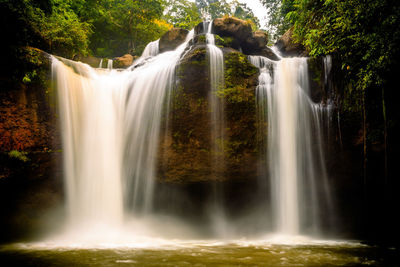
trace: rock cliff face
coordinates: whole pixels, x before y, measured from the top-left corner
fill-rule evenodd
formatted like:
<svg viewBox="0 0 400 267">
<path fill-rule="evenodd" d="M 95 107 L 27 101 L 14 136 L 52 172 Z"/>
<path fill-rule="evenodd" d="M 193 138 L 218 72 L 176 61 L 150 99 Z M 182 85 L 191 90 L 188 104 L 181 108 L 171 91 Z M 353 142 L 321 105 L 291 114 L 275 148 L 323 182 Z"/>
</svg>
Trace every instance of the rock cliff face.
<svg viewBox="0 0 400 267">
<path fill-rule="evenodd" d="M 0 91 L 0 176 L 0 231 L 1 241 L 9 238 L 17 233 L 24 236 L 31 231 L 40 232 L 46 225 L 46 212 L 62 202 L 62 190 L 61 153 L 60 135 L 58 128 L 54 92 L 50 83 L 50 60 L 49 55 L 40 50 L 32 48 L 25 48 L 24 52 L 27 62 L 32 65 L 33 70 L 30 74 L 29 79 L 24 79 L 24 83 L 15 84 Z"/>
<path fill-rule="evenodd" d="M 210 88 L 207 51 L 206 45 L 195 45 L 186 54 L 177 70 L 177 84 L 171 98 L 171 112 L 168 116 L 168 127 L 165 138 L 161 138 L 160 154 L 160 179 L 169 182 L 189 183 L 197 181 L 218 180 L 241 178 L 251 178 L 256 176 L 257 150 L 256 132 L 255 89 L 257 85 L 258 69 L 251 65 L 244 54 L 230 48 L 224 48 L 225 78 L 225 87 L 220 89 L 217 93 L 220 103 L 225 106 L 226 118 L 226 139 L 223 144 L 219 144 L 224 152 L 225 158 L 213 149 L 217 140 L 211 140 L 211 113 L 209 100 Z M 226 167 L 218 172 L 213 171 L 211 160 L 219 157 Z"/>
<path fill-rule="evenodd" d="M 27 60 L 35 66 L 33 78 L 20 83 L 15 87 L 11 87 L 6 90 L 1 90 L 0 95 L 0 134 L 2 137 L 0 141 L 0 151 L 3 153 L 11 151 L 23 151 L 29 153 L 45 153 L 61 149 L 60 138 L 58 130 L 56 110 L 55 93 L 50 82 L 50 56 L 46 53 L 40 50 L 33 48 L 25 48 Z"/>
</svg>

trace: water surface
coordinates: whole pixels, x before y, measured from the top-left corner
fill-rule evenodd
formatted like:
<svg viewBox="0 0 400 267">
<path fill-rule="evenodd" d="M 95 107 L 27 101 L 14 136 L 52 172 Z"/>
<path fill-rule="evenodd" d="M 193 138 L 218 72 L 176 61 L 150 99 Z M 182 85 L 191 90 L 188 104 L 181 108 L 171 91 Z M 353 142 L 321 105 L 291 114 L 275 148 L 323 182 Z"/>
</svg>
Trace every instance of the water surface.
<svg viewBox="0 0 400 267">
<path fill-rule="evenodd" d="M 159 246 L 151 246 L 143 248 L 132 246 L 121 246 L 113 247 L 109 244 L 105 244 L 92 248 L 86 248 L 79 245 L 60 246 L 43 243 L 20 243 L 0 247 L 0 259 L 2 263 L 9 263 L 1 266 L 399 266 L 395 255 L 399 252 L 394 248 L 386 249 L 354 243 L 323 243 L 297 244 L 276 244 L 244 242 L 233 243 L 212 241 L 202 241 L 197 243 L 189 242 L 173 242 Z"/>
</svg>

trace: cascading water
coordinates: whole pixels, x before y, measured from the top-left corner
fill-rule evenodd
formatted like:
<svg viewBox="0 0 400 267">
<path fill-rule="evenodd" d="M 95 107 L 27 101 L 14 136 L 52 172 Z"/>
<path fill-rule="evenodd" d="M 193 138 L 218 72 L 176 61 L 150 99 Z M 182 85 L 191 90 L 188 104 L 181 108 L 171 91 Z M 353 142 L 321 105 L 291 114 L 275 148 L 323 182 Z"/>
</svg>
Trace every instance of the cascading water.
<svg viewBox="0 0 400 267">
<path fill-rule="evenodd" d="M 222 50 L 215 45 L 215 38 L 212 33 L 212 21 L 208 23 L 208 27 L 206 35 L 207 47 L 207 51 L 209 59 L 210 85 L 211 89 L 210 91 L 209 98 L 211 113 L 211 130 L 212 140 L 218 140 L 218 142 L 215 142 L 214 149 L 216 152 L 222 154 L 219 158 L 223 158 L 223 147 L 224 133 L 225 124 L 224 113 L 224 106 L 220 99 L 217 95 L 217 91 L 224 87 L 224 59 Z M 218 162 L 221 164 L 220 168 L 223 169 L 223 162 Z"/>
<path fill-rule="evenodd" d="M 115 86 L 113 77 L 95 70 L 84 64 L 66 60 L 61 61 L 53 58 L 52 63 L 52 70 L 58 86 L 59 105 L 62 125 L 64 159 L 67 205 L 71 227 L 79 227 L 83 225 L 97 224 L 98 222 L 117 227 L 122 222 L 123 210 L 121 179 L 122 170 L 120 164 L 122 155 L 118 152 L 122 149 L 118 132 L 121 125 L 118 122 L 119 113 L 116 103 L 116 93 L 108 88 Z M 98 120 L 100 115 L 102 119 Z"/>
<path fill-rule="evenodd" d="M 99 65 L 98 69 L 99 68 L 102 68 L 103 60 L 104 59 L 101 59 Z"/>
<path fill-rule="evenodd" d="M 64 59 L 52 58 L 52 72 L 58 88 L 63 143 L 67 204 L 71 228 L 75 231 L 81 227 L 84 231 L 89 231 L 99 224 L 111 228 L 119 228 L 123 223 L 123 219 L 131 212 L 146 214 L 151 211 L 153 198 L 155 169 L 161 119 L 164 104 L 172 88 L 176 67 L 182 53 L 193 36 L 193 30 L 188 35 L 185 42 L 174 51 L 164 53 L 147 60 L 145 64 L 123 71 L 111 71 L 100 69 L 94 69 L 85 64 Z M 142 58 L 156 55 L 154 47 L 159 42 L 153 42 L 148 45 Z M 105 233 L 96 230 L 97 237 Z"/>
<path fill-rule="evenodd" d="M 211 135 L 212 149 L 214 153 L 211 162 L 211 168 L 214 176 L 222 178 L 225 168 L 224 154 L 225 130 L 225 119 L 224 104 L 218 96 L 217 91 L 224 87 L 224 59 L 222 50 L 215 45 L 215 38 L 213 33 L 212 35 L 212 27 L 213 21 L 207 22 L 203 22 L 203 25 L 207 25 L 206 32 L 207 51 L 209 62 L 210 92 L 208 98 L 210 107 Z M 228 226 L 223 205 L 223 188 L 216 182 L 214 182 L 212 191 L 211 218 L 214 233 L 220 237 L 227 237 Z"/>
<path fill-rule="evenodd" d="M 108 69 L 94 69 L 85 64 L 53 58 L 53 72 L 58 88 L 63 137 L 68 208 L 70 223 L 73 228 L 82 227 L 87 230 L 98 224 L 117 228 L 124 224 L 124 218 L 133 212 L 135 218 L 152 214 L 155 185 L 155 177 L 162 112 L 168 112 L 170 93 L 174 83 L 175 69 L 195 31 L 191 31 L 183 44 L 175 50 L 159 54 L 158 40 L 148 44 L 140 58 L 127 70 L 110 70 L 112 62 L 108 61 Z M 320 227 L 321 210 L 328 210 L 331 204 L 322 150 L 321 122 L 325 119 L 326 109 L 323 105 L 313 103 L 308 96 L 308 74 L 306 58 L 282 58 L 277 62 L 258 56 L 249 56 L 249 60 L 260 69 L 259 84 L 257 88 L 257 101 L 259 121 L 268 121 L 268 145 L 264 151 L 267 163 L 272 195 L 272 216 L 276 232 L 292 235 L 303 233 L 316 233 Z M 210 158 L 212 174 L 218 178 L 224 178 L 225 166 L 224 157 L 225 125 L 224 104 L 216 92 L 224 86 L 224 59 L 222 50 L 215 46 L 212 23 L 208 23 L 206 34 L 209 63 L 210 91 L 208 96 L 210 116 L 210 129 L 212 158 Z M 217 237 L 230 237 L 223 199 L 223 187 L 217 181 L 211 191 L 212 198 L 210 212 L 211 227 Z"/>
<path fill-rule="evenodd" d="M 159 40 L 155 40 L 157 41 L 153 41 L 148 44 L 147 45 L 144 50 L 142 54 L 139 58 L 135 60 L 130 68 L 130 69 L 134 68 L 139 65 L 143 63 L 148 59 L 152 57 L 157 56 L 159 53 Z M 193 35 L 194 33 L 195 32 L 191 33 L 189 33 Z"/>
<path fill-rule="evenodd" d="M 279 61 L 275 62 L 260 56 L 249 56 L 251 63 L 260 68 L 259 85 L 257 89 L 257 100 L 259 119 L 268 123 L 268 142 L 266 153 L 269 176 L 271 183 L 272 207 L 272 215 L 274 219 L 275 231 L 285 235 L 296 235 L 307 232 L 317 234 L 321 226 L 320 219 L 322 210 L 330 209 L 331 203 L 322 149 L 321 124 L 322 117 L 320 112 L 321 106 L 313 103 L 308 96 L 309 90 L 307 58 L 283 58 Z"/>
<path fill-rule="evenodd" d="M 113 67 L 113 60 L 112 59 L 108 59 L 107 66 L 108 69 L 112 69 Z"/>
</svg>

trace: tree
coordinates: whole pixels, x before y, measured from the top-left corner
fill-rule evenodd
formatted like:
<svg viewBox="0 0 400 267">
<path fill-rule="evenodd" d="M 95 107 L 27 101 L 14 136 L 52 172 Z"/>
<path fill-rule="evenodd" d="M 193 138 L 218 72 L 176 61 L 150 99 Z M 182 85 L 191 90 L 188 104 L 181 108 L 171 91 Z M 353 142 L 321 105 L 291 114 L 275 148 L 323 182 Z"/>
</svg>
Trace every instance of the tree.
<svg viewBox="0 0 400 267">
<path fill-rule="evenodd" d="M 233 3 L 234 5 L 234 9 L 233 16 L 237 17 L 237 18 L 245 20 L 250 22 L 252 25 L 253 30 L 255 30 L 259 28 L 260 26 L 259 20 L 258 19 L 254 14 L 251 9 L 247 7 L 247 5 L 243 3 L 239 3 L 238 1 L 234 1 Z"/>
<path fill-rule="evenodd" d="M 100 15 L 93 21 L 94 33 L 91 37 L 91 42 L 90 46 L 95 55 L 105 57 L 115 56 L 127 53 L 140 54 L 147 43 L 158 38 L 172 26 L 162 19 L 164 7 L 164 1 L 160 0 L 132 0 L 128 1 L 120 0 L 100 0 L 97 6 Z"/>
<path fill-rule="evenodd" d="M 260 0 L 268 10 L 268 14 L 269 20 L 266 25 L 272 34 L 275 39 L 279 37 L 285 33 L 293 24 L 288 18 L 287 14 L 295 10 L 294 0 Z"/>
<path fill-rule="evenodd" d="M 201 16 L 197 7 L 195 3 L 187 0 L 166 0 L 166 7 L 164 13 L 164 20 L 175 27 L 177 27 L 189 30 L 195 26 L 202 21 Z"/>
<path fill-rule="evenodd" d="M 5 25 L 9 23 L 12 27 L 4 30 L 10 33 L 5 36 L 11 37 L 8 41 L 10 48 L 22 45 L 34 46 L 45 50 L 49 52 L 57 53 L 64 56 L 70 57 L 76 53 L 87 54 L 88 52 L 89 37 L 91 33 L 91 28 L 90 23 L 82 22 L 75 12 L 71 8 L 72 0 L 67 1 L 55 0 L 48 1 L 16 0 L 14 1 L 8 0 L 2 2 L 2 12 L 4 12 L 3 20 Z"/>
<path fill-rule="evenodd" d="M 203 20 L 211 20 L 226 15 L 230 15 L 232 12 L 232 8 L 230 4 L 225 0 L 196 0 L 196 4 L 202 16 Z"/>
</svg>

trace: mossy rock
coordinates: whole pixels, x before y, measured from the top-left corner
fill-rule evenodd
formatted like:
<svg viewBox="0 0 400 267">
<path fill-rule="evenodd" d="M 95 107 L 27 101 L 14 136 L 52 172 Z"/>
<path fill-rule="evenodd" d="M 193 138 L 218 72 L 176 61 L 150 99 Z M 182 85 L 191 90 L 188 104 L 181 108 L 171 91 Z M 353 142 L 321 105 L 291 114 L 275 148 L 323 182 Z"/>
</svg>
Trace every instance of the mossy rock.
<svg viewBox="0 0 400 267">
<path fill-rule="evenodd" d="M 197 45 L 186 53 L 177 69 L 177 81 L 176 86 L 171 95 L 170 112 L 168 116 L 168 129 L 163 129 L 159 155 L 159 177 L 161 181 L 172 183 L 187 183 L 203 181 L 217 181 L 227 179 L 251 179 L 256 176 L 257 168 L 257 150 L 255 100 L 255 89 L 257 85 L 258 70 L 247 60 L 247 56 L 230 48 L 223 48 L 225 63 L 225 81 L 226 87 L 221 88 L 217 93 L 221 105 L 225 105 L 225 138 L 214 140 L 211 136 L 212 123 L 211 118 L 211 108 L 209 103 L 210 91 L 209 68 L 206 45 Z M 216 146 L 221 151 L 215 151 Z"/>
<path fill-rule="evenodd" d="M 207 43 L 206 38 L 206 34 L 197 34 L 199 35 L 195 35 L 193 39 L 190 41 L 190 45 L 205 45 Z"/>
<path fill-rule="evenodd" d="M 217 46 L 224 47 L 229 47 L 235 49 L 240 49 L 240 44 L 237 40 L 232 37 L 228 36 L 222 37 L 218 35 L 215 35 L 215 43 Z"/>
</svg>

